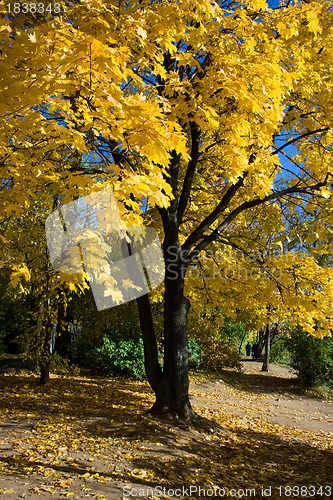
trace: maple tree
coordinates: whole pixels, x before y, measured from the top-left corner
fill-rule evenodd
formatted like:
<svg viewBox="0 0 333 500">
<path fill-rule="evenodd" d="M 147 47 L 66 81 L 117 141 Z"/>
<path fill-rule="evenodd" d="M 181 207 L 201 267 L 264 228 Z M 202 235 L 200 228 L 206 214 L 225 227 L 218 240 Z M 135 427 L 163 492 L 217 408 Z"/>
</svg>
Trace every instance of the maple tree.
<svg viewBox="0 0 333 500">
<path fill-rule="evenodd" d="M 277 7 L 262 0 L 249 0 L 242 4 L 226 1 L 190 0 L 154 2 L 143 0 L 127 3 L 96 0 L 79 2 L 66 11 L 64 1 L 61 14 L 40 24 L 23 14 L 1 17 L 1 110 L 3 119 L 0 131 L 2 178 L 1 216 L 21 215 L 38 195 L 46 206 L 65 203 L 99 188 L 112 187 L 125 225 L 152 224 L 161 230 L 165 264 L 164 299 L 164 368 L 159 363 L 153 320 L 148 295 L 137 299 L 145 353 L 147 378 L 157 397 L 151 412 L 195 421 L 196 417 L 188 398 L 187 314 L 192 300 L 199 306 L 209 292 L 213 301 L 224 304 L 229 312 L 241 307 L 258 318 L 258 327 L 288 317 L 319 337 L 330 334 L 332 323 L 332 272 L 329 266 L 319 266 L 309 251 L 299 248 L 286 255 L 286 240 L 297 236 L 287 219 L 300 213 L 312 234 L 319 231 L 322 241 L 329 242 L 331 228 L 332 80 L 332 12 L 329 0 L 288 2 Z M 153 208 L 142 214 L 142 198 Z M 281 162 L 279 152 L 288 156 L 288 163 Z M 296 153 L 289 154 L 291 145 L 297 147 Z"/>
</svg>

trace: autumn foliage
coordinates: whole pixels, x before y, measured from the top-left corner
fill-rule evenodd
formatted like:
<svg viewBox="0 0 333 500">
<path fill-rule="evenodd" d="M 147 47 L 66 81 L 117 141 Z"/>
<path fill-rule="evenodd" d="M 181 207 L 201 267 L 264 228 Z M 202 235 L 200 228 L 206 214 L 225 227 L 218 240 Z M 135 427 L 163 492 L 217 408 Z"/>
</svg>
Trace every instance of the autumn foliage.
<svg viewBox="0 0 333 500">
<path fill-rule="evenodd" d="M 256 320 L 257 328 L 278 321 L 288 321 L 319 337 L 330 335 L 332 324 L 332 269 L 321 257 L 330 253 L 332 218 L 332 5 L 326 0 L 271 3 L 264 0 L 249 0 L 243 3 L 201 0 L 120 3 L 111 1 L 83 0 L 70 6 L 61 1 L 62 14 L 39 19 L 23 14 L 8 16 L 4 5 L 1 20 L 1 109 L 0 146 L 2 176 L 1 206 L 3 261 L 12 267 L 12 283 L 19 293 L 31 293 L 35 296 L 34 309 L 41 338 L 46 339 L 59 303 L 86 286 L 85 276 L 60 276 L 45 261 L 45 243 L 39 226 L 57 205 L 106 187 L 113 188 L 124 223 L 130 225 L 151 224 L 161 232 L 166 270 L 164 288 L 157 290 L 154 300 L 164 299 L 164 365 L 159 364 L 149 298 L 138 302 L 146 360 L 146 375 L 157 397 L 153 412 L 191 419 L 193 415 L 188 397 L 187 314 L 191 305 L 199 312 L 207 301 L 233 312 L 240 309 Z M 34 242 L 27 248 L 18 244 L 19 237 Z M 41 255 L 37 263 L 36 244 Z"/>
</svg>

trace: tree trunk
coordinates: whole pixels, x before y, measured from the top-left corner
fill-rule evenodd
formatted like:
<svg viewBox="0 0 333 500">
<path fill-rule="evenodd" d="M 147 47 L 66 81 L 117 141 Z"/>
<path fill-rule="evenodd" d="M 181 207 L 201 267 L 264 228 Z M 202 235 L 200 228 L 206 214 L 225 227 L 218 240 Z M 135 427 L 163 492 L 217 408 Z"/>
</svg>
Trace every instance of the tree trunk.
<svg viewBox="0 0 333 500">
<path fill-rule="evenodd" d="M 188 262 L 179 242 L 178 234 L 177 203 L 175 198 L 168 209 L 161 209 L 165 237 L 163 245 L 165 265 L 164 340 L 164 365 L 162 370 L 158 361 L 158 352 L 150 305 L 148 296 L 139 297 L 137 301 L 145 354 L 145 367 L 148 380 L 155 393 L 156 400 L 149 412 L 157 417 L 177 419 L 201 425 L 207 425 L 206 420 L 198 416 L 192 409 L 189 398 L 188 355 L 187 326 L 187 317 L 190 306 L 189 300 L 184 295 L 184 280 Z M 131 251 L 130 246 L 122 241 L 123 255 L 127 256 Z"/>
<path fill-rule="evenodd" d="M 244 340 L 247 334 L 247 333 L 248 332 L 244 333 L 241 339 L 241 343 L 240 341 L 238 352 L 239 352 L 239 356 L 241 356 L 241 350 L 243 343 Z"/>
<path fill-rule="evenodd" d="M 145 295 L 137 298 L 137 302 L 139 314 L 140 324 L 144 347 L 145 369 L 148 381 L 153 390 L 156 392 L 162 377 L 162 370 L 158 360 L 158 350 L 154 328 L 153 319 L 148 295 Z"/>
<path fill-rule="evenodd" d="M 167 416 L 179 418 L 185 420 L 191 419 L 193 415 L 193 411 L 190 405 L 188 391 L 189 386 L 188 373 L 188 351 L 186 325 L 187 319 L 187 313 L 189 309 L 189 301 L 182 295 L 181 290 L 175 290 L 173 294 L 171 286 L 168 294 L 166 291 L 165 300 L 164 325 L 164 366 L 162 378 L 156 389 L 156 401 L 152 409 L 152 413 L 162 416 Z"/>
<path fill-rule="evenodd" d="M 52 339 L 52 330 L 51 323 L 48 321 L 46 326 L 45 339 L 44 341 L 43 352 L 40 359 L 40 370 L 41 368 L 40 377 L 40 384 L 42 385 L 46 384 L 49 380 L 50 376 L 49 372 L 50 366 L 51 347 Z"/>
<path fill-rule="evenodd" d="M 180 246 L 178 242 L 171 246 L 167 246 L 165 241 L 164 249 L 166 269 L 165 278 L 164 328 L 164 364 L 162 377 L 155 391 L 156 401 L 150 412 L 156 416 L 180 419 L 187 422 L 205 422 L 192 409 L 189 398 L 188 357 L 187 324 L 187 317 L 190 306 L 189 300 L 184 295 L 184 277 L 186 267 L 183 263 Z"/>
<path fill-rule="evenodd" d="M 265 350 L 263 366 L 261 371 L 265 371 L 268 372 L 269 370 L 270 351 L 271 337 L 270 333 L 271 333 L 270 327 L 268 323 L 266 326 L 265 339 Z"/>
<path fill-rule="evenodd" d="M 41 385 L 45 385 L 49 380 L 49 362 L 43 362 L 43 364 L 41 366 L 40 379 L 40 383 Z"/>
<path fill-rule="evenodd" d="M 145 370 L 149 384 L 155 392 L 162 377 L 162 370 L 158 358 L 158 350 L 155 333 L 153 319 L 148 295 L 143 295 L 136 299 L 139 315 L 140 325 L 144 348 Z M 122 239 L 121 244 L 123 256 L 125 259 L 132 254 L 131 245 L 124 239 Z M 131 280 L 138 285 L 144 287 L 144 283 L 137 283 L 136 276 L 132 274 L 133 270 L 133 264 L 132 267 L 127 265 L 127 270 Z"/>
<path fill-rule="evenodd" d="M 45 303 L 41 302 L 40 309 L 40 334 L 44 335 L 43 341 L 42 352 L 40 356 L 40 366 L 41 370 L 40 377 L 40 384 L 42 385 L 46 384 L 49 380 L 50 357 L 51 357 L 52 334 L 53 332 L 51 314 L 50 286 L 49 275 L 50 261 L 48 257 L 48 252 L 46 248 L 46 292 L 48 297 L 46 304 L 46 308 L 44 308 L 44 304 Z"/>
<path fill-rule="evenodd" d="M 73 315 L 72 306 L 70 301 L 65 309 L 63 302 L 59 302 L 58 306 L 57 323 L 55 339 L 54 350 L 56 352 L 62 357 L 65 358 L 72 359 L 71 344 L 71 322 L 73 319 Z"/>
</svg>

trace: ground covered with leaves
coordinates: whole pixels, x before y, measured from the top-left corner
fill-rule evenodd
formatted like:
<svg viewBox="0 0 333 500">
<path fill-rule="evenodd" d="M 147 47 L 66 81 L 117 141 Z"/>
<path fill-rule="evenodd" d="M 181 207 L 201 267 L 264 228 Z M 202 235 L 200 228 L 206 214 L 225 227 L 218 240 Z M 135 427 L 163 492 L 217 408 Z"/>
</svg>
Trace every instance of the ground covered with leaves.
<svg viewBox="0 0 333 500">
<path fill-rule="evenodd" d="M 243 374 L 232 371 L 222 373 L 220 380 L 202 376 L 193 378 L 191 384 L 191 401 L 197 412 L 209 419 L 213 425 L 208 429 L 198 429 L 159 421 L 145 414 L 154 399 L 148 384 L 119 378 L 52 376 L 51 382 L 45 387 L 38 386 L 38 377 L 27 372 L 17 373 L 3 373 L 0 378 L 0 493 L 7 499 L 27 498 L 54 499 L 67 497 L 78 498 L 114 499 L 129 498 L 266 498 L 330 498 L 333 470 L 332 437 L 333 403 L 301 394 L 296 379 L 285 370 L 273 366 L 272 374 L 260 374 L 260 364 L 243 361 Z"/>
</svg>

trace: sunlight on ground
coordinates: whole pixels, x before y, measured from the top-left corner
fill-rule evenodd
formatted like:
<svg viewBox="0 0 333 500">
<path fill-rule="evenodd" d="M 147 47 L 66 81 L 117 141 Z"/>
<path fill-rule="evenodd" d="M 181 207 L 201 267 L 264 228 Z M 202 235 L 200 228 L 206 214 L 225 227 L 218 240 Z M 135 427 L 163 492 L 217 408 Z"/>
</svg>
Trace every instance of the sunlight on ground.
<svg viewBox="0 0 333 500">
<path fill-rule="evenodd" d="M 250 392 L 224 384 L 220 386 L 226 397 L 233 398 L 233 410 L 224 408 L 221 392 L 209 392 L 196 385 L 191 392 L 194 398 L 206 402 L 194 409 L 215 423 L 209 432 L 183 426 L 173 427 L 168 422 L 161 422 L 143 414 L 155 400 L 147 384 L 118 378 L 113 379 L 52 376 L 50 384 L 45 388 L 38 385 L 37 376 L 19 374 L 2 376 L 0 427 L 0 490 L 15 498 L 41 494 L 45 495 L 55 493 L 70 497 L 121 498 L 111 488 L 121 488 L 126 484 L 139 484 L 143 488 L 156 485 L 174 486 L 183 485 L 198 485 L 202 487 L 251 488 L 258 490 L 270 484 L 275 488 L 281 485 L 330 485 L 333 471 L 332 434 L 323 431 L 313 432 L 272 424 L 265 419 L 252 416 Z M 237 405 L 248 403 L 248 411 L 245 418 L 237 414 Z M 256 395 L 257 401 L 270 401 L 266 393 Z M 203 377 L 196 377 L 194 382 L 205 382 Z"/>
</svg>

